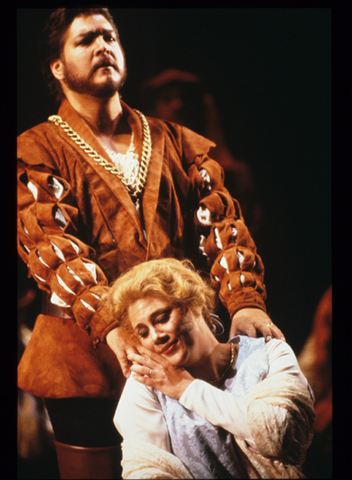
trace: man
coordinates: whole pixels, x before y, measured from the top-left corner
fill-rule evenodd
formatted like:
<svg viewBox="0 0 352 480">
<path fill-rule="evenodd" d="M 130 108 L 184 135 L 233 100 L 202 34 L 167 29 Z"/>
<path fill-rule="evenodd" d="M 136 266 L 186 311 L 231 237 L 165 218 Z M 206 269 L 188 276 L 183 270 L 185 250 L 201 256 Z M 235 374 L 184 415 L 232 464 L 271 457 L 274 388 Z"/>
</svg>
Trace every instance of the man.
<svg viewBox="0 0 352 480">
<path fill-rule="evenodd" d="M 119 92 L 126 78 L 125 58 L 114 22 L 107 9 L 60 9 L 51 14 L 44 30 L 42 70 L 51 90 L 61 103 L 58 115 L 22 134 L 18 140 L 19 217 L 18 224 L 18 252 L 44 293 L 43 312 L 37 319 L 33 333 L 19 366 L 19 388 L 44 399 L 54 428 L 61 478 L 98 478 L 114 478 L 120 440 L 111 420 L 129 370 L 127 354 L 135 349 L 122 335 L 115 320 L 105 311 L 103 298 L 111 281 L 128 268 L 147 259 L 164 257 L 189 258 L 200 268 L 211 267 L 211 279 L 232 320 L 229 330 L 231 336 L 237 333 L 281 338 L 282 334 L 265 312 L 264 267 L 246 227 L 238 203 L 232 199 L 224 187 L 222 169 L 207 154 L 214 143 L 183 127 L 144 116 L 121 101 Z"/>
</svg>

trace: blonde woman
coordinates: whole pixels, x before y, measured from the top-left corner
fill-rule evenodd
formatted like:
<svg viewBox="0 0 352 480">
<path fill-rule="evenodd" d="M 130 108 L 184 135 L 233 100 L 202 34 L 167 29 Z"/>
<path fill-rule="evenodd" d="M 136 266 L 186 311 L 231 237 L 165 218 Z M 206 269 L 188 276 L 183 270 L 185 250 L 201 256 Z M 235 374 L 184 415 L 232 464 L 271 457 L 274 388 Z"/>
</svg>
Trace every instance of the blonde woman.
<svg viewBox="0 0 352 480">
<path fill-rule="evenodd" d="M 286 342 L 275 339 L 265 343 L 264 338 L 234 337 L 227 344 L 219 343 L 215 335 L 218 323 L 212 313 L 215 309 L 215 292 L 190 264 L 172 259 L 161 259 L 138 265 L 120 277 L 113 285 L 106 299 L 106 304 L 123 329 L 136 340 L 136 353 L 129 353 L 132 375 L 127 381 L 113 421 L 123 438 L 123 478 L 305 478 L 301 471 L 306 451 L 311 442 L 314 419 L 313 399 L 309 386 L 298 365 L 295 355 Z"/>
</svg>

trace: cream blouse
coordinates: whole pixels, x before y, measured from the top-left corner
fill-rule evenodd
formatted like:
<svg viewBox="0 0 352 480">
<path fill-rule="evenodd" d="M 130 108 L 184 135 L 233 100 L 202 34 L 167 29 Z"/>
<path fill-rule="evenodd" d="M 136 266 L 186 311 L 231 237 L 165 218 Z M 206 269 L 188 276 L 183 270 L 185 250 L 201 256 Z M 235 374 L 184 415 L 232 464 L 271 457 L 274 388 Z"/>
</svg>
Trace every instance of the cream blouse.
<svg viewBox="0 0 352 480">
<path fill-rule="evenodd" d="M 163 412 L 156 393 L 153 388 L 145 386 L 137 381 L 131 376 L 127 381 L 116 411 L 114 418 L 115 425 L 125 441 L 132 440 L 139 440 L 148 442 L 167 451 L 172 452 L 169 435 Z M 246 395 L 236 396 L 229 392 L 215 387 L 204 381 L 195 379 L 186 389 L 179 401 L 182 406 L 200 415 L 212 424 L 223 428 L 227 431 L 242 438 L 255 448 L 254 441 L 247 422 L 247 402 Z M 268 361 L 268 371 L 265 378 L 274 377 L 281 374 L 286 374 L 296 379 L 305 387 L 310 388 L 299 366 L 294 352 L 287 343 L 277 339 L 273 339 L 264 345 Z M 278 416 L 280 408 L 278 407 Z"/>
</svg>

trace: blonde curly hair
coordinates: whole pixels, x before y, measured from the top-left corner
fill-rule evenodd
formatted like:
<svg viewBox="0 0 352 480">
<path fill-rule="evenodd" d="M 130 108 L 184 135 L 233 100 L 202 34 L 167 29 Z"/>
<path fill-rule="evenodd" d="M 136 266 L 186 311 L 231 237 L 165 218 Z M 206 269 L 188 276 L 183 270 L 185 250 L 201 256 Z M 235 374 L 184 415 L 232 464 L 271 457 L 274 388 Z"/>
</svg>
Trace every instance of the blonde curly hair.
<svg viewBox="0 0 352 480">
<path fill-rule="evenodd" d="M 217 303 L 217 295 L 210 283 L 199 274 L 189 260 L 180 261 L 173 258 L 153 260 L 136 265 L 117 278 L 104 298 L 105 305 L 121 326 L 131 334 L 132 328 L 128 316 L 128 307 L 137 300 L 148 297 L 154 297 L 166 301 L 175 308 L 181 308 L 183 312 L 201 309 L 202 314 L 208 326 L 215 335 L 218 321 L 213 314 Z"/>
</svg>

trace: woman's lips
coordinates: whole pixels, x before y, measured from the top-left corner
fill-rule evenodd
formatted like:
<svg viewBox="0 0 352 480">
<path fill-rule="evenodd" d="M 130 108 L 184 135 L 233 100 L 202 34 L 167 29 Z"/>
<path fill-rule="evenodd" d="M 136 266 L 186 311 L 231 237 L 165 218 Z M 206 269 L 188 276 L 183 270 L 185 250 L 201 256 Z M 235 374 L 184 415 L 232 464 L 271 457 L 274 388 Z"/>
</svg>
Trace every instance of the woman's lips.
<svg viewBox="0 0 352 480">
<path fill-rule="evenodd" d="M 163 349 L 161 352 L 161 354 L 167 355 L 173 352 L 174 348 L 175 348 L 177 343 L 178 343 L 178 340 L 176 340 L 174 341 Z"/>
</svg>

